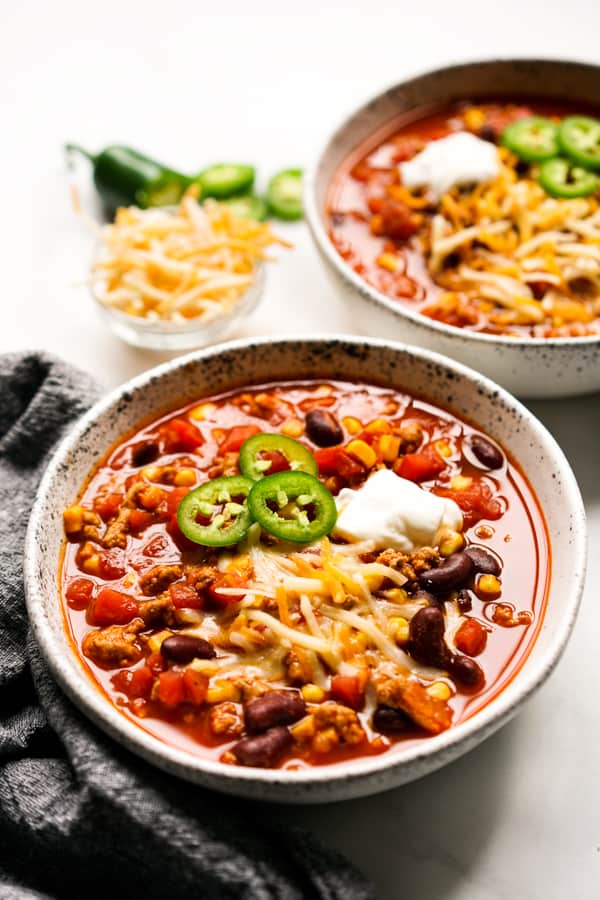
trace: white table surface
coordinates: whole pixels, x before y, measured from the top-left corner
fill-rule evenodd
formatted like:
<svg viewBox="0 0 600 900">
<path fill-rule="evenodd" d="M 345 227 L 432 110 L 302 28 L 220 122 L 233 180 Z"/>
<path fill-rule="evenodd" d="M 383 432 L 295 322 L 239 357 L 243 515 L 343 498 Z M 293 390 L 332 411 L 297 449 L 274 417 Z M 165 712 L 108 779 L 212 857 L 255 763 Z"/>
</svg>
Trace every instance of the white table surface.
<svg viewBox="0 0 600 900">
<path fill-rule="evenodd" d="M 477 2 L 378 2 L 230 2 L 105 0 L 96 4 L 56 0 L 51 5 L 22 0 L 1 6 L 0 75 L 2 214 L 0 218 L 3 323 L 0 350 L 45 348 L 92 372 L 109 387 L 154 364 L 156 355 L 126 347 L 103 329 L 84 289 L 72 286 L 84 276 L 91 239 L 71 212 L 62 143 L 73 139 L 96 149 L 114 141 L 131 144 L 190 171 L 217 160 L 257 161 L 264 177 L 279 168 L 309 163 L 329 129 L 353 106 L 404 75 L 449 61 L 497 55 L 571 56 L 597 62 L 600 7 L 587 0 L 492 4 Z M 278 810 L 290 820 L 305 825 L 351 858 L 375 881 L 379 897 L 427 900 L 591 900 L 600 896 L 600 800 L 598 654 L 600 635 L 600 562 L 593 549 L 600 536 L 600 487 L 596 463 L 600 441 L 600 396 L 531 404 L 565 449 L 582 487 L 590 520 L 591 554 L 588 584 L 577 628 L 557 672 L 515 720 L 474 752 L 426 779 L 384 795 L 335 805 Z M 271 271 L 266 298 L 241 333 L 254 335 L 282 332 L 355 330 L 325 280 L 304 225 L 283 229 L 297 246 Z"/>
</svg>

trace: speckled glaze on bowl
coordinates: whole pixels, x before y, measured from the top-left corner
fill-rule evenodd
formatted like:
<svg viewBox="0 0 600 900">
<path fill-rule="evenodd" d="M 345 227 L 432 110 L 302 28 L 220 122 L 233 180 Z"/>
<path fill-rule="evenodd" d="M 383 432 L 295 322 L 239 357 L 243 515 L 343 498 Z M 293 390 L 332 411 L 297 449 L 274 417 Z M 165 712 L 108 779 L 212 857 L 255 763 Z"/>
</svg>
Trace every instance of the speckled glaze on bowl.
<svg viewBox="0 0 600 900">
<path fill-rule="evenodd" d="M 408 79 L 378 95 L 347 118 L 328 139 L 314 166 L 307 173 L 304 180 L 304 202 L 306 218 L 317 247 L 336 288 L 340 292 L 361 332 L 368 335 L 396 338 L 443 353 L 481 371 L 518 395 L 526 397 L 555 397 L 591 392 L 600 389 L 600 336 L 558 339 L 518 339 L 471 332 L 434 321 L 387 297 L 365 282 L 339 255 L 330 240 L 325 221 L 326 196 L 333 177 L 341 163 L 361 144 L 398 115 L 423 106 L 447 103 L 457 99 L 512 98 L 565 100 L 600 106 L 600 66 L 564 61 L 520 59 L 500 59 L 449 66 Z"/>
<path fill-rule="evenodd" d="M 25 581 L 29 614 L 38 643 L 57 681 L 83 712 L 123 745 L 163 769 L 187 779 L 224 792 L 275 801 L 296 802 L 334 801 L 378 792 L 426 775 L 472 748 L 506 722 L 549 675 L 561 655 L 574 622 L 583 585 L 586 553 L 585 516 L 576 480 L 560 448 L 541 424 L 515 399 L 486 378 L 439 355 L 398 344 L 342 337 L 300 337 L 234 342 L 190 355 L 148 371 L 110 394 L 81 419 L 58 448 L 42 480 L 29 525 L 25 561 Z M 538 496 L 547 518 L 552 550 L 552 573 L 549 603 L 541 631 L 525 664 L 505 690 L 472 718 L 412 748 L 337 764 L 296 771 L 264 770 L 228 766 L 198 757 L 159 741 L 122 715 L 93 684 L 67 639 L 58 595 L 57 576 L 62 539 L 62 511 L 76 496 L 90 470 L 113 442 L 138 422 L 152 415 L 213 393 L 258 382 L 311 377 L 358 380 L 386 385 L 414 393 L 471 419 L 502 444 L 520 462 Z"/>
</svg>

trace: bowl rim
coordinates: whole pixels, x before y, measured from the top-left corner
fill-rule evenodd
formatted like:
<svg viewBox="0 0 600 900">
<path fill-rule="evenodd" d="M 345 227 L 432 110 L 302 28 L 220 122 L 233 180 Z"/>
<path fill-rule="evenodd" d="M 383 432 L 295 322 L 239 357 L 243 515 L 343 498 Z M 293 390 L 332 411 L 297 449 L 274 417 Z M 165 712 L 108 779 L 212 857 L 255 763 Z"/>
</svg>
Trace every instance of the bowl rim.
<svg viewBox="0 0 600 900">
<path fill-rule="evenodd" d="M 485 66 L 519 64 L 557 66 L 594 71 L 600 81 L 600 65 L 591 62 L 551 57 L 515 57 L 507 56 L 451 62 L 434 69 L 419 69 L 410 73 L 401 80 L 374 94 L 351 112 L 345 114 L 335 127 L 328 132 L 319 154 L 307 168 L 303 184 L 303 198 L 305 217 L 311 233 L 320 251 L 344 281 L 348 282 L 365 299 L 385 309 L 393 315 L 405 318 L 420 328 L 452 339 L 478 342 L 482 345 L 496 345 L 519 348 L 526 347 L 584 347 L 600 343 L 600 334 L 579 337 L 547 338 L 540 337 L 520 338 L 470 331 L 431 319 L 398 303 L 363 280 L 343 259 L 335 249 L 321 218 L 316 192 L 319 173 L 328 152 L 342 135 L 360 116 L 387 96 L 395 94 L 414 81 L 430 76 L 437 77 L 458 70 L 475 69 Z"/>
<path fill-rule="evenodd" d="M 519 401 L 489 378 L 464 365 L 435 352 L 395 341 L 338 334 L 306 334 L 234 340 L 190 353 L 152 368 L 117 387 L 97 401 L 69 430 L 58 445 L 42 477 L 31 512 L 25 541 L 24 574 L 27 610 L 35 639 L 56 681 L 76 706 L 113 738 L 151 763 L 191 781 L 210 781 L 211 786 L 235 794 L 241 784 L 289 789 L 368 779 L 386 771 L 396 771 L 453 751 L 453 758 L 461 753 L 461 746 L 479 731 L 484 738 L 502 725 L 547 679 L 560 659 L 574 626 L 585 581 L 587 553 L 586 514 L 576 478 L 561 448 L 545 426 Z M 544 656 L 531 667 L 519 670 L 509 684 L 472 717 L 442 733 L 399 754 L 384 754 L 357 758 L 330 765 L 293 770 L 235 767 L 182 750 L 152 735 L 122 713 L 104 695 L 84 669 L 75 651 L 64 665 L 64 634 L 58 635 L 46 616 L 44 598 L 48 590 L 37 575 L 41 538 L 45 528 L 44 500 L 56 480 L 64 476 L 64 462 L 84 434 L 118 402 L 142 391 L 149 383 L 226 352 L 241 352 L 256 347 L 280 345 L 292 347 L 323 344 L 333 345 L 341 350 L 350 346 L 390 350 L 422 359 L 477 384 L 487 394 L 521 416 L 529 428 L 549 449 L 564 481 L 564 494 L 572 519 L 573 563 L 574 576 L 565 606 L 561 610 L 561 626 L 552 637 Z M 57 586 L 53 581 L 52 589 L 58 601 Z"/>
</svg>

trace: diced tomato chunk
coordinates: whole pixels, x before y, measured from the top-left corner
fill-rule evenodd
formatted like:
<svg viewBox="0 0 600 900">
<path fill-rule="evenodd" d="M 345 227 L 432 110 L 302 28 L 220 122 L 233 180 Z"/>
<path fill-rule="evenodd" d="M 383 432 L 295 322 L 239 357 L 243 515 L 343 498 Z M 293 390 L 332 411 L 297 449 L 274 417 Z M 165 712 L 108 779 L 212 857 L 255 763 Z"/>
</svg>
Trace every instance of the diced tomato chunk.
<svg viewBox="0 0 600 900">
<path fill-rule="evenodd" d="M 356 710 L 360 709 L 364 706 L 365 679 L 358 675 L 352 675 L 348 676 L 340 675 L 336 675 L 332 677 L 330 691 L 332 698 Z"/>
<path fill-rule="evenodd" d="M 154 522 L 154 516 L 149 512 L 143 510 L 133 509 L 129 513 L 128 522 L 129 528 L 132 532 L 136 532 L 138 533 L 144 530 Z"/>
<path fill-rule="evenodd" d="M 175 608 L 180 609 L 184 608 L 193 609 L 202 609 L 204 605 L 202 596 L 198 592 L 192 585 L 180 582 L 176 582 L 171 584 L 168 589 L 171 600 Z"/>
<path fill-rule="evenodd" d="M 89 617 L 91 624 L 102 626 L 127 624 L 139 614 L 139 606 L 137 601 L 129 595 L 109 587 L 102 587 L 94 600 L 89 605 Z"/>
<path fill-rule="evenodd" d="M 167 530 L 170 535 L 177 546 L 181 551 L 192 550 L 198 546 L 197 544 L 187 538 L 183 533 L 179 527 L 176 515 L 173 514 L 167 526 Z"/>
<path fill-rule="evenodd" d="M 270 451 L 263 451 L 260 456 L 261 460 L 270 462 L 270 468 L 264 473 L 269 475 L 284 471 L 288 471 L 290 468 L 289 462 L 284 454 L 276 450 Z"/>
<path fill-rule="evenodd" d="M 229 430 L 228 434 L 224 441 L 219 448 L 220 454 L 239 451 L 243 443 L 250 437 L 261 432 L 260 428 L 254 425 L 247 425 L 245 426 L 235 426 Z"/>
<path fill-rule="evenodd" d="M 488 633 L 486 627 L 476 619 L 467 617 L 461 625 L 455 635 L 455 645 L 459 651 L 471 657 L 475 657 L 482 653 L 486 646 Z"/>
<path fill-rule="evenodd" d="M 129 670 L 123 670 L 117 673 L 112 679 L 112 683 L 116 689 L 126 694 L 129 699 L 149 699 L 154 679 L 154 674 L 148 666 L 143 666 L 133 671 Z"/>
<path fill-rule="evenodd" d="M 112 548 L 99 553 L 99 561 L 100 573 L 102 577 L 108 580 L 112 580 L 122 578 L 125 574 L 127 570 L 124 553 L 120 548 Z"/>
<path fill-rule="evenodd" d="M 225 609 L 229 604 L 241 601 L 246 593 L 246 587 L 245 583 L 241 577 L 232 573 L 226 573 L 217 576 L 208 589 L 208 598 L 216 605 Z M 239 593 L 228 593 L 233 588 L 240 588 Z"/>
<path fill-rule="evenodd" d="M 157 675 L 161 672 L 165 671 L 168 667 L 167 662 L 160 652 L 154 652 L 149 655 L 146 660 L 146 664 L 153 674 Z"/>
<path fill-rule="evenodd" d="M 160 673 L 158 676 L 158 683 L 157 696 L 160 702 L 168 706 L 175 706 L 185 701 L 186 697 L 186 687 L 184 681 L 184 673 L 179 671 L 169 670 Z"/>
<path fill-rule="evenodd" d="M 159 433 L 162 440 L 164 451 L 168 453 L 187 451 L 192 451 L 202 444 L 204 441 L 202 434 L 192 423 L 184 419 L 176 418 L 167 423 L 160 428 Z"/>
<path fill-rule="evenodd" d="M 333 447 L 314 450 L 314 455 L 318 465 L 320 474 L 325 476 L 332 475 L 340 475 L 347 479 L 364 473 L 365 469 L 363 465 L 348 454 L 341 447 Z"/>
<path fill-rule="evenodd" d="M 147 557 L 154 558 L 160 557 L 166 554 L 169 550 L 171 545 L 169 539 L 164 534 L 160 533 L 154 536 L 148 543 L 143 546 L 142 551 L 143 555 Z"/>
<path fill-rule="evenodd" d="M 65 591 L 65 596 L 70 607 L 77 610 L 82 610 L 86 608 L 92 598 L 94 589 L 94 582 L 89 579 L 82 577 L 77 577 L 69 581 Z"/>
<path fill-rule="evenodd" d="M 498 519 L 502 514 L 502 505 L 498 499 L 493 496 L 491 488 L 486 482 L 473 479 L 470 486 L 461 490 L 437 487 L 434 489 L 436 494 L 454 500 L 464 513 L 465 525 L 471 526 L 483 518 L 494 520 Z"/>
<path fill-rule="evenodd" d="M 412 481 L 419 482 L 433 479 L 446 468 L 446 462 L 433 446 L 428 446 L 424 451 L 406 454 L 399 462 L 395 469 L 396 473 L 402 477 Z"/>
<path fill-rule="evenodd" d="M 183 676 L 183 680 L 186 694 L 190 702 L 197 705 L 204 703 L 207 692 L 209 680 L 205 674 L 196 671 L 188 667 Z"/>
<path fill-rule="evenodd" d="M 101 517 L 106 522 L 117 515 L 124 499 L 124 494 L 115 492 L 101 495 L 95 498 L 93 503 L 94 509 Z"/>
<path fill-rule="evenodd" d="M 169 493 L 167 501 L 167 512 L 169 516 L 175 515 L 180 502 L 189 492 L 191 488 L 185 487 L 174 487 Z"/>
</svg>

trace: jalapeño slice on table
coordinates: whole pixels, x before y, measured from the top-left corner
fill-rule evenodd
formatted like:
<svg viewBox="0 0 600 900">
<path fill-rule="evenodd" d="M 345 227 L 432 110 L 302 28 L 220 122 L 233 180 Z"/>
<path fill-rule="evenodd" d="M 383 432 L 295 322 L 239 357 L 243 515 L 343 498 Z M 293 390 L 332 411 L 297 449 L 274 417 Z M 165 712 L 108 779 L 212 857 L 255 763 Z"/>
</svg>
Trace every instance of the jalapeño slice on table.
<svg viewBox="0 0 600 900">
<path fill-rule="evenodd" d="M 538 178 L 540 184 L 549 195 L 558 199 L 571 199 L 588 196 L 598 189 L 600 182 L 596 175 L 568 159 L 557 157 L 546 161 L 541 165 Z"/>
<path fill-rule="evenodd" d="M 193 490 L 182 499 L 177 509 L 177 521 L 180 529 L 189 540 L 198 544 L 217 547 L 233 545 L 243 539 L 253 521 L 246 501 L 254 482 L 242 476 L 232 476 L 219 478 L 206 482 Z"/>
<path fill-rule="evenodd" d="M 337 509 L 332 495 L 318 479 L 308 473 L 300 471 L 285 471 L 262 478 L 255 482 L 248 498 L 248 507 L 253 518 L 268 533 L 283 540 L 298 543 L 309 543 L 329 533 L 334 527 L 337 517 Z"/>
<path fill-rule="evenodd" d="M 558 129 L 549 118 L 538 116 L 529 116 L 510 123 L 504 128 L 501 138 L 503 144 L 525 162 L 539 162 L 556 156 L 559 151 L 557 136 Z"/>
<path fill-rule="evenodd" d="M 568 116 L 562 122 L 558 131 L 558 142 L 563 151 L 573 160 L 585 168 L 600 169 L 600 120 L 585 116 Z"/>
<path fill-rule="evenodd" d="M 239 457 L 239 467 L 244 476 L 255 481 L 265 476 L 288 470 L 306 472 L 314 476 L 318 475 L 318 467 L 315 459 L 311 452 L 298 441 L 294 439 L 278 433 L 259 433 L 245 440 L 240 450 Z"/>
<path fill-rule="evenodd" d="M 279 172 L 270 179 L 267 189 L 267 203 L 272 213 L 280 219 L 292 221 L 302 218 L 303 213 L 302 196 L 302 169 L 290 169 Z"/>
<path fill-rule="evenodd" d="M 203 170 L 196 176 L 195 180 L 201 188 L 201 199 L 209 197 L 224 199 L 250 191 L 254 183 L 255 173 L 254 167 L 242 164 L 221 163 L 209 167 Z"/>
<path fill-rule="evenodd" d="M 238 218 L 259 221 L 265 221 L 268 211 L 266 203 L 263 199 L 257 196 L 248 194 L 248 195 L 235 196 L 221 201 L 230 211 L 232 214 Z"/>
</svg>

